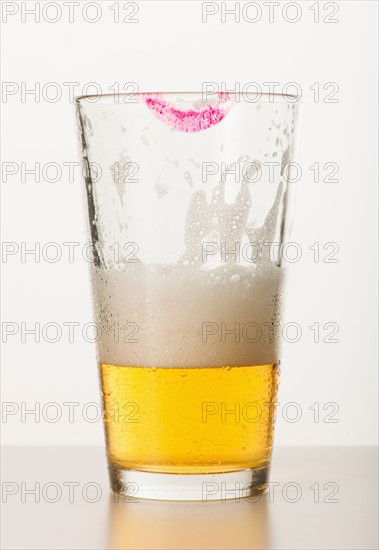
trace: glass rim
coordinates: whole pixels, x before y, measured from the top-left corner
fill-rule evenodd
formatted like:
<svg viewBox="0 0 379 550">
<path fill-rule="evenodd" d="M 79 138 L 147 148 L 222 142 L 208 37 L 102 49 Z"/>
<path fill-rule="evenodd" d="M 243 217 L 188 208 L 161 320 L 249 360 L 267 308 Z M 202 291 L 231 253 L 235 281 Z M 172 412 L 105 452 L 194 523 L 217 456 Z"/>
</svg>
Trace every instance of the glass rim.
<svg viewBox="0 0 379 550">
<path fill-rule="evenodd" d="M 92 104 L 96 103 L 101 105 L 126 104 L 140 103 L 144 97 L 160 97 L 164 98 L 168 96 L 188 97 L 193 96 L 199 97 L 203 95 L 208 97 L 227 94 L 231 98 L 235 97 L 242 98 L 237 102 L 243 102 L 249 104 L 269 103 L 274 104 L 278 103 L 293 104 L 302 104 L 301 96 L 294 94 L 273 93 L 235 92 L 217 92 L 187 91 L 183 92 L 179 91 L 163 91 L 159 92 L 141 92 L 98 94 L 83 95 L 74 97 L 75 103 L 80 104 L 85 101 Z M 120 102 L 118 98 L 125 98 L 130 97 L 129 101 Z M 256 101 L 249 101 L 245 97 L 256 97 Z"/>
</svg>

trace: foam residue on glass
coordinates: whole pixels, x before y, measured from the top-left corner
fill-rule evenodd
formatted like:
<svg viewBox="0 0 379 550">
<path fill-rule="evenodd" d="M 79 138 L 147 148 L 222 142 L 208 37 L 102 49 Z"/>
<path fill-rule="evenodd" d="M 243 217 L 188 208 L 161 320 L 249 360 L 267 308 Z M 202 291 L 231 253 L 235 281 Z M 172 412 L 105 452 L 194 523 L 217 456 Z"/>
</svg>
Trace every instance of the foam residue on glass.
<svg viewBox="0 0 379 550">
<path fill-rule="evenodd" d="M 155 367 L 208 367 L 276 363 L 279 358 L 278 342 L 270 329 L 280 320 L 280 302 L 282 274 L 268 244 L 274 241 L 283 198 L 283 182 L 278 186 L 273 203 L 260 228 L 247 221 L 254 202 L 249 182 L 244 178 L 233 202 L 226 200 L 226 182 L 221 181 L 213 188 L 209 202 L 204 191 L 198 190 L 192 193 L 186 217 L 183 238 L 185 251 L 177 263 L 142 263 L 137 254 L 123 263 L 123 269 L 93 269 L 96 300 L 96 318 L 102 332 L 99 348 L 100 362 L 105 364 Z M 156 185 L 158 199 L 168 191 Z"/>
<path fill-rule="evenodd" d="M 279 322 L 283 272 L 278 248 L 270 245 L 283 239 L 288 187 L 286 171 L 291 160 L 292 133 L 295 117 L 292 105 L 281 106 L 279 115 L 272 105 L 254 109 L 251 121 L 236 105 L 223 118 L 203 131 L 192 132 L 198 122 L 189 130 L 188 121 L 180 114 L 184 109 L 164 105 L 155 99 L 146 110 L 146 105 L 120 106 L 125 112 L 125 121 L 129 116 L 141 120 L 140 124 L 120 125 L 117 110 L 109 115 L 109 132 L 119 136 L 120 148 L 116 160 L 113 152 L 96 133 L 96 119 L 91 127 L 93 159 L 102 152 L 103 178 L 96 184 L 94 196 L 94 221 L 97 231 L 96 244 L 102 252 L 100 261 L 92 270 L 95 293 L 95 316 L 101 330 L 98 348 L 100 362 L 104 364 L 155 367 L 205 367 L 273 364 L 279 360 L 278 338 L 274 337 L 272 329 Z M 229 136 L 236 125 L 250 136 L 237 135 Z M 277 166 L 275 178 L 270 180 L 270 163 Z M 169 118 L 172 124 L 161 123 L 162 113 Z M 207 163 L 213 163 L 215 170 L 203 171 Z M 266 127 L 267 115 L 266 108 L 273 112 Z M 195 110 L 204 114 L 196 120 L 204 120 L 205 108 Z M 179 121 L 186 126 L 175 131 Z"/>
</svg>

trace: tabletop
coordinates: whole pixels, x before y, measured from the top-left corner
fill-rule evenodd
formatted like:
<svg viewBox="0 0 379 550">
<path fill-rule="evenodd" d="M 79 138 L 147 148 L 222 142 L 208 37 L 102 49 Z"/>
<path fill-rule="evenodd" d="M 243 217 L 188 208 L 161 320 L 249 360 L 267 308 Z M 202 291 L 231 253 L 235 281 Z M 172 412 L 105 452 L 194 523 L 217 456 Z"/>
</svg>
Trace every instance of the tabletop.
<svg viewBox="0 0 379 550">
<path fill-rule="evenodd" d="M 311 448 L 275 448 L 269 488 L 266 494 L 256 498 L 213 502 L 167 502 L 132 499 L 113 494 L 109 491 L 104 449 L 96 447 L 9 447 L 2 450 L 2 550 L 95 550 L 99 549 L 184 550 L 206 549 L 317 550 L 321 549 L 366 550 L 378 548 L 377 451 L 373 448 Z"/>
</svg>

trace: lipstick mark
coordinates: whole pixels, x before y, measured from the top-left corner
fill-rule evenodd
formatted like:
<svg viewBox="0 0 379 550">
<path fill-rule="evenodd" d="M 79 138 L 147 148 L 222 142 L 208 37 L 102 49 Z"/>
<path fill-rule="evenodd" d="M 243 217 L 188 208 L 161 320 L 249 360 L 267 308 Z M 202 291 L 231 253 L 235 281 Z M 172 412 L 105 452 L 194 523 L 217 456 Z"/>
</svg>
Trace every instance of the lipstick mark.
<svg viewBox="0 0 379 550">
<path fill-rule="evenodd" d="M 191 133 L 205 130 L 221 122 L 231 108 L 233 103 L 228 93 L 219 93 L 216 104 L 212 105 L 207 104 L 197 109 L 182 110 L 162 99 L 148 95 L 145 98 L 145 103 L 149 109 L 156 113 L 159 119 L 172 128 L 181 132 Z"/>
</svg>

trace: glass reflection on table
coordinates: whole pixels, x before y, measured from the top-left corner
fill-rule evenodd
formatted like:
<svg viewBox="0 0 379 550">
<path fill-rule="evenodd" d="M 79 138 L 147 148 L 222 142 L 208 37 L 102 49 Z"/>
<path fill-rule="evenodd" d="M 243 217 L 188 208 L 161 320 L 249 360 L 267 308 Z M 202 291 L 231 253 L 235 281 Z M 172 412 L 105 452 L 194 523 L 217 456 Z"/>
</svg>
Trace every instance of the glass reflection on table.
<svg viewBox="0 0 379 550">
<path fill-rule="evenodd" d="M 270 548 L 268 518 L 268 495 L 261 495 L 250 500 L 233 500 L 210 502 L 177 502 L 136 500 L 114 494 L 110 496 L 109 519 L 109 549 L 114 550 L 153 550 L 240 549 L 263 549 Z"/>
</svg>

